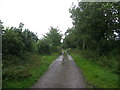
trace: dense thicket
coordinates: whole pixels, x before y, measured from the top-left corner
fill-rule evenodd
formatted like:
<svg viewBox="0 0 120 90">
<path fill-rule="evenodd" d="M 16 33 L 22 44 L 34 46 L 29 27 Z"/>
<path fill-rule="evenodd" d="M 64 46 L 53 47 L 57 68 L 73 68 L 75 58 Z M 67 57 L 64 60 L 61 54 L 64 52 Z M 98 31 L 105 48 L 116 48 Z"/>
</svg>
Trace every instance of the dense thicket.
<svg viewBox="0 0 120 90">
<path fill-rule="evenodd" d="M 6 55 L 19 55 L 24 52 L 35 52 L 36 50 L 36 49 L 35 45 L 38 39 L 36 34 L 32 32 L 27 29 L 23 30 L 22 27 L 23 29 L 24 24 L 20 23 L 19 28 L 13 27 L 8 28 L 10 27 L 8 27 L 3 29 L 2 34 L 2 46 L 3 52 L 2 50 L 3 57 Z"/>
<path fill-rule="evenodd" d="M 64 48 L 77 48 L 81 50 L 84 50 L 85 56 L 90 58 L 90 57 L 94 59 L 96 61 L 102 63 L 102 65 L 107 66 L 110 68 L 114 69 L 116 69 L 112 71 L 118 72 L 118 62 L 120 58 L 119 53 L 120 55 L 120 2 L 111 2 L 107 3 L 103 2 L 80 2 L 79 1 L 78 6 L 74 6 L 70 9 L 71 17 L 73 21 L 73 26 L 72 28 L 67 30 L 65 39 L 64 40 L 64 45 L 63 43 Z M 99 58 L 102 57 L 101 59 Z"/>
<path fill-rule="evenodd" d="M 15 63 L 14 64 L 25 61 L 28 56 L 28 54 L 32 53 L 37 54 L 43 55 L 44 54 L 49 54 L 57 52 L 59 52 L 60 48 L 61 42 L 60 43 L 61 39 L 62 35 L 61 35 L 59 30 L 56 28 L 51 27 L 49 31 L 49 32 L 44 35 L 43 39 L 38 39 L 37 34 L 36 34 L 33 32 L 27 29 L 23 29 L 24 24 L 22 23 L 20 23 L 18 28 L 14 27 L 5 27 L 3 26 L 1 20 L 0 26 L 2 30 L 2 48 L 3 62 L 4 66 L 9 65 L 7 64 L 11 64 Z"/>
<path fill-rule="evenodd" d="M 27 59 L 28 54 L 33 53 L 37 53 L 37 44 L 38 38 L 36 34 L 32 32 L 27 29 L 23 29 L 24 24 L 22 23 L 20 23 L 18 28 L 14 27 L 4 27 L 1 22 L 2 32 L 2 55 L 3 67 L 7 67 L 10 64 L 17 64 L 23 62 L 25 62 Z"/>
</svg>

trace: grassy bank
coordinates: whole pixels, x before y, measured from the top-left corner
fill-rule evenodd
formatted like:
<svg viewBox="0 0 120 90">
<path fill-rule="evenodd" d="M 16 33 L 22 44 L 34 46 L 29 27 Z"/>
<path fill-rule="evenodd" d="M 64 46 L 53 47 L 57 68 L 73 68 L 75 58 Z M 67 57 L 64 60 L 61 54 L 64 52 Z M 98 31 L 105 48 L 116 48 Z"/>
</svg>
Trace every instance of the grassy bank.
<svg viewBox="0 0 120 90">
<path fill-rule="evenodd" d="M 3 70 L 3 88 L 27 88 L 32 86 L 40 77 L 41 76 L 46 72 L 49 66 L 52 62 L 52 61 L 56 59 L 58 55 L 56 54 L 42 56 L 33 54 L 32 54 L 27 58 L 28 60 L 28 62 L 23 64 L 13 64 L 9 66 Z"/>
<path fill-rule="evenodd" d="M 82 70 L 85 78 L 89 85 L 87 86 L 89 87 L 104 88 L 118 88 L 118 75 L 114 73 L 110 70 L 106 69 L 103 67 L 96 64 L 88 59 L 86 59 L 77 54 L 71 54 L 76 63 Z"/>
</svg>

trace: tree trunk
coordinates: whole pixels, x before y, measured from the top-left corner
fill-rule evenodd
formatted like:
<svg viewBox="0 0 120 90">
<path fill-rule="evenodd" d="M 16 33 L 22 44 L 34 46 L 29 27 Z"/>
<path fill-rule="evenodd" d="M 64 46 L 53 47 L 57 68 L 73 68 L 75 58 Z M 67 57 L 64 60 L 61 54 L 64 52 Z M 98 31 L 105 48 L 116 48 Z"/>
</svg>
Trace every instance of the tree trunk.
<svg viewBox="0 0 120 90">
<path fill-rule="evenodd" d="M 85 40 L 83 38 L 83 50 L 85 50 Z"/>
</svg>

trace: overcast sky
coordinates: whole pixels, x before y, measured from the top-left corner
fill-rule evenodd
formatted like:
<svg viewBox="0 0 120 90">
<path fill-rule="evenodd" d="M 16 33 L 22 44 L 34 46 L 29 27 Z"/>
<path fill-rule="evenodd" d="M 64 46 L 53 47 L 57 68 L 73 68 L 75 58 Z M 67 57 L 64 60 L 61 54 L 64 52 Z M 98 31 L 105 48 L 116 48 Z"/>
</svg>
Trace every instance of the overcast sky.
<svg viewBox="0 0 120 90">
<path fill-rule="evenodd" d="M 18 27 L 20 22 L 23 22 L 25 24 L 24 28 L 27 28 L 32 31 L 37 33 L 39 38 L 41 38 L 43 34 L 47 33 L 49 31 L 48 29 L 50 26 L 57 27 L 57 25 L 62 32 L 63 33 L 69 28 L 67 27 L 71 28 L 72 26 L 72 21 L 70 17 L 69 8 L 71 7 L 72 3 L 77 4 L 77 0 L 0 0 L 0 18 L 4 24 L 3 25 L 11 27 L 11 26 L 16 27 Z"/>
</svg>

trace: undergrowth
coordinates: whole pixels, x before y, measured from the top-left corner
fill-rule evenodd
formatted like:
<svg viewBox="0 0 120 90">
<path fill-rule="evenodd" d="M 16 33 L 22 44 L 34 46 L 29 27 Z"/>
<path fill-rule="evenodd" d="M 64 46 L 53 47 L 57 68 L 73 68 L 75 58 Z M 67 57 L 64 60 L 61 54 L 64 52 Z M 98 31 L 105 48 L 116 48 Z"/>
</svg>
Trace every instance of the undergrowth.
<svg viewBox="0 0 120 90">
<path fill-rule="evenodd" d="M 88 82 L 88 87 L 103 88 L 117 88 L 119 87 L 118 82 L 119 84 L 119 79 L 118 81 L 119 75 L 115 73 L 114 73 L 110 70 L 106 68 L 99 65 L 98 65 L 92 61 L 88 59 L 84 58 L 78 54 L 71 54 L 76 63 L 82 70 L 87 82 Z"/>
<path fill-rule="evenodd" d="M 27 59 L 29 59 L 24 62 L 26 63 L 23 63 L 24 61 L 20 63 L 16 64 L 12 64 L 8 66 L 3 69 L 3 84 L 2 82 L 3 88 L 28 88 L 32 86 L 40 77 L 41 76 L 45 73 L 49 66 L 52 62 L 52 61 L 56 59 L 58 55 L 57 54 L 47 55 L 42 56 L 34 54 L 30 54 L 32 55 L 29 55 Z"/>
</svg>

